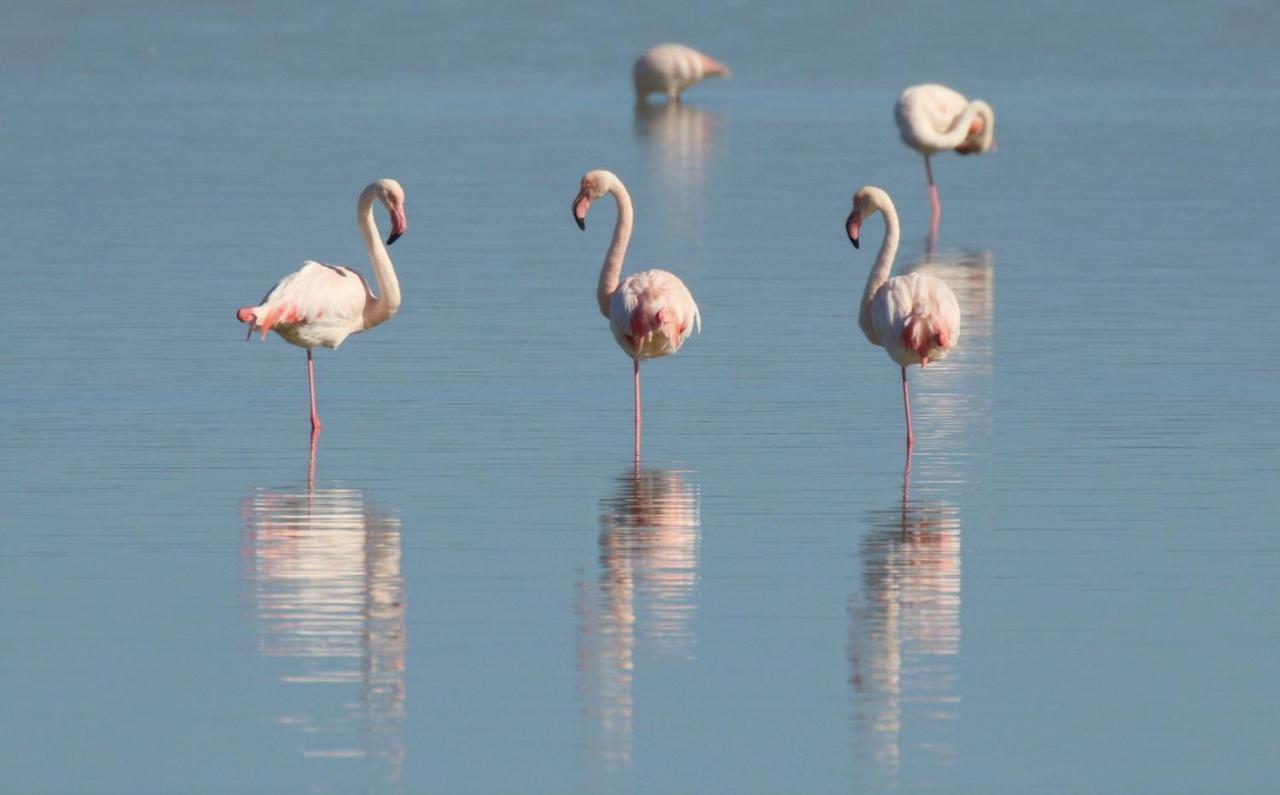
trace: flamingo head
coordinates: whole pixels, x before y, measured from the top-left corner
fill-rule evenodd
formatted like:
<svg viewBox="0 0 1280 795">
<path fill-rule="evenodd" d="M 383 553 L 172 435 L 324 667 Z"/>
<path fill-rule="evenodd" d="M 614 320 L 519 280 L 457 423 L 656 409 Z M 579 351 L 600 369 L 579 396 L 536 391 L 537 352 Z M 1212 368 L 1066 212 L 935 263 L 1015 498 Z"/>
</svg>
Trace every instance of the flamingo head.
<svg viewBox="0 0 1280 795">
<path fill-rule="evenodd" d="M 391 245 L 407 231 L 407 221 L 404 208 L 405 194 L 401 185 L 393 179 L 380 179 L 369 187 L 376 191 L 376 195 L 379 200 L 388 210 L 391 222 L 391 231 L 385 244 Z"/>
<path fill-rule="evenodd" d="M 855 248 L 859 248 L 860 227 L 867 218 L 879 211 L 886 205 L 891 203 L 886 192 L 876 186 L 865 186 L 854 194 L 852 211 L 846 221 L 846 230 L 850 241 Z"/>
<path fill-rule="evenodd" d="M 975 111 L 975 115 L 971 122 L 965 141 L 954 150 L 959 154 L 980 154 L 997 149 L 994 134 L 994 111 L 987 103 L 981 100 L 974 100 L 972 104 Z"/>
<path fill-rule="evenodd" d="M 699 53 L 699 61 L 704 77 L 711 77 L 730 78 L 732 74 L 730 68 L 726 65 L 704 54 Z"/>
<path fill-rule="evenodd" d="M 618 179 L 613 173 L 606 170 L 598 169 L 586 173 L 582 178 L 580 189 L 571 206 L 574 219 L 580 229 L 585 230 L 585 219 L 591 203 L 612 190 L 613 183 Z"/>
</svg>

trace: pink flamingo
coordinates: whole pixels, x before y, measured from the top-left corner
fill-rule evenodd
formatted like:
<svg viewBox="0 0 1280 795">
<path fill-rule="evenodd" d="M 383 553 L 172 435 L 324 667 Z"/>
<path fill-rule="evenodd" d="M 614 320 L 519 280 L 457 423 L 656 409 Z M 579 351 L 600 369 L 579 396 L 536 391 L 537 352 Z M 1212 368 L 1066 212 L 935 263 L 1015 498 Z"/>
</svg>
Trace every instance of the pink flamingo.
<svg viewBox="0 0 1280 795">
<path fill-rule="evenodd" d="M 900 237 L 899 221 L 893 202 L 885 191 L 877 187 L 865 186 L 854 195 L 852 211 L 846 222 L 847 234 L 854 247 L 858 249 L 860 227 L 867 218 L 879 211 L 885 217 L 885 236 L 866 283 L 859 314 L 859 325 L 871 343 L 884 347 L 889 356 L 900 365 L 907 430 L 907 446 L 909 452 L 914 444 L 905 366 L 918 363 L 922 366 L 943 358 L 959 340 L 961 320 L 957 299 L 945 282 L 923 273 L 913 273 L 889 278 Z"/>
<path fill-rule="evenodd" d="M 236 313 L 237 320 L 250 325 L 249 335 L 260 330 L 263 340 L 272 329 L 287 342 L 307 349 L 307 358 L 313 438 L 322 428 L 316 405 L 312 349 L 318 346 L 337 348 L 349 335 L 368 330 L 390 319 L 402 303 L 400 287 L 389 255 L 380 238 L 373 212 L 373 201 L 379 200 L 390 213 L 391 231 L 385 245 L 392 245 L 407 229 L 404 207 L 405 194 L 399 183 L 390 179 L 382 179 L 368 185 L 360 194 L 357 205 L 357 222 L 366 246 L 380 293 L 376 297 L 363 278 L 353 269 L 307 260 L 299 270 L 283 278 L 268 293 L 259 305 L 242 307 Z"/>
<path fill-rule="evenodd" d="M 618 214 L 611 242 L 599 276 L 597 298 L 600 311 L 610 322 L 610 328 L 618 344 L 633 361 L 635 458 L 640 458 L 641 412 L 639 361 L 676 353 L 696 328 L 700 332 L 700 313 L 691 293 L 680 279 L 670 272 L 656 269 L 639 272 L 620 282 L 620 275 L 633 224 L 633 208 L 629 194 L 619 178 L 608 170 L 593 170 L 583 176 L 580 189 L 572 204 L 572 213 L 579 228 L 585 230 L 585 219 L 592 202 L 612 192 L 617 203 Z"/>
<path fill-rule="evenodd" d="M 935 238 L 941 213 L 941 206 L 929 159 L 931 155 L 950 150 L 963 154 L 980 154 L 996 149 L 994 134 L 994 112 L 988 104 L 981 100 L 970 101 L 956 91 L 938 84 L 921 84 L 904 89 L 895 107 L 895 119 L 904 143 L 920 152 L 924 158 L 932 208 L 931 236 Z"/>
<path fill-rule="evenodd" d="M 638 58 L 633 69 L 634 84 L 638 102 L 643 102 L 650 93 L 663 93 L 672 102 L 679 102 L 681 92 L 708 77 L 730 78 L 731 72 L 727 66 L 698 51 L 684 45 L 671 43 L 654 47 Z"/>
</svg>

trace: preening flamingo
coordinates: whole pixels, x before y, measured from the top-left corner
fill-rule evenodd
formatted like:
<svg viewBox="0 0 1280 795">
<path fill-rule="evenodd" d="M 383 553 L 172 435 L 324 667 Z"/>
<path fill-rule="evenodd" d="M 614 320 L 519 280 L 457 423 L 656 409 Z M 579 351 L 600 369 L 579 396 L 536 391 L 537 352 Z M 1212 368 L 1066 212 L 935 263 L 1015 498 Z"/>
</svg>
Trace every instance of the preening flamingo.
<svg viewBox="0 0 1280 795">
<path fill-rule="evenodd" d="M 367 186 L 360 194 L 357 205 L 357 223 L 365 243 L 380 293 L 376 297 L 363 278 L 356 271 L 344 266 L 334 266 L 309 260 L 297 271 L 281 279 L 257 306 L 246 306 L 237 310 L 237 319 L 250 325 L 249 335 L 260 330 L 263 340 L 272 329 L 287 342 L 307 349 L 307 360 L 313 437 L 322 427 L 316 406 L 312 349 L 318 346 L 337 348 L 349 335 L 371 329 L 391 318 L 401 305 L 400 287 L 388 252 L 380 238 L 373 211 L 373 201 L 380 201 L 390 214 L 391 232 L 385 245 L 393 244 L 408 229 L 404 208 L 405 194 L 399 183 L 391 179 L 380 179 Z"/>
<path fill-rule="evenodd" d="M 936 237 L 941 206 L 929 159 L 931 155 L 950 150 L 963 154 L 981 154 L 996 148 L 994 133 L 994 111 L 983 99 L 970 101 L 956 91 L 938 84 L 921 84 L 904 89 L 895 107 L 895 119 L 904 143 L 920 152 L 924 158 L 932 208 L 931 237 Z"/>
<path fill-rule="evenodd" d="M 670 102 L 679 102 L 681 92 L 708 77 L 730 77 L 731 73 L 728 67 L 706 55 L 685 45 L 671 43 L 656 46 L 638 58 L 633 69 L 634 84 L 638 101 L 643 101 L 651 93 L 665 94 Z"/>
<path fill-rule="evenodd" d="M 846 230 L 853 247 L 859 248 L 860 226 L 875 212 L 882 212 L 885 220 L 885 236 L 866 284 L 859 312 L 859 325 L 870 342 L 883 347 L 901 369 L 908 451 L 914 444 L 905 366 L 918 363 L 923 367 L 944 357 L 956 344 L 960 335 L 961 319 L 957 300 L 952 290 L 941 280 L 923 273 L 913 273 L 889 278 L 900 239 L 899 220 L 893 202 L 883 189 L 867 185 L 854 194 L 852 211 L 846 222 Z"/>
<path fill-rule="evenodd" d="M 608 170 L 593 170 L 583 175 L 580 189 L 571 206 L 573 216 L 579 228 L 585 230 L 585 219 L 592 202 L 610 193 L 614 195 L 618 210 L 613 236 L 599 276 L 597 298 L 600 311 L 610 322 L 611 331 L 622 350 L 633 359 L 635 457 L 640 455 L 641 417 L 639 366 L 641 360 L 674 354 L 700 325 L 699 310 L 689 290 L 678 277 L 667 271 L 655 269 L 638 272 L 620 282 L 620 275 L 633 224 L 633 208 L 629 194 L 619 178 Z"/>
</svg>

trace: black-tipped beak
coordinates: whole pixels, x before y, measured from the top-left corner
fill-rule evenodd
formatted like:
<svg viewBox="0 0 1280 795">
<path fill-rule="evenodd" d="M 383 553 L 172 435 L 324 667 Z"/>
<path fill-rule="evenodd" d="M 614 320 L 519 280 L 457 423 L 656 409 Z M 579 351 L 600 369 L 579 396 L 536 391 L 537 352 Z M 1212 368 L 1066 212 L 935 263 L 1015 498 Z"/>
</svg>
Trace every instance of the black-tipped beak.
<svg viewBox="0 0 1280 795">
<path fill-rule="evenodd" d="M 576 223 L 580 230 L 585 230 L 585 219 L 591 202 L 588 196 L 580 193 L 575 199 L 571 207 L 572 214 Z"/>
<path fill-rule="evenodd" d="M 855 249 L 860 248 L 859 236 L 861 221 L 860 213 L 855 210 L 848 217 L 846 221 L 846 230 L 850 241 Z"/>
<path fill-rule="evenodd" d="M 403 235 L 407 230 L 407 220 L 402 206 L 395 206 L 390 209 L 391 225 L 391 231 L 385 245 L 391 245 Z"/>
</svg>

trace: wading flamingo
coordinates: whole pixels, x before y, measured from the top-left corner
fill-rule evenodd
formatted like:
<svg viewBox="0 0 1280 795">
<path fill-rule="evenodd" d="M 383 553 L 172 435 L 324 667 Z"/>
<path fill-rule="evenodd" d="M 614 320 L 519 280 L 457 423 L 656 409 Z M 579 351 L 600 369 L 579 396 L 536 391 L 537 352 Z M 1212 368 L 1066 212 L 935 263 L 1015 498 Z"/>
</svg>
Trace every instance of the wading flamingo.
<svg viewBox="0 0 1280 795">
<path fill-rule="evenodd" d="M 941 206 L 929 159 L 931 155 L 950 150 L 963 154 L 981 154 L 996 148 L 994 133 L 995 118 L 992 108 L 982 100 L 968 100 L 956 91 L 938 84 L 921 84 L 904 89 L 895 107 L 895 119 L 904 143 L 922 154 L 924 158 L 932 208 L 930 236 L 936 238 Z"/>
<path fill-rule="evenodd" d="M 633 69 L 634 84 L 638 102 L 643 102 L 650 93 L 663 93 L 672 102 L 679 102 L 681 92 L 708 77 L 730 77 L 731 73 L 728 67 L 700 52 L 684 45 L 671 43 L 659 45 L 651 49 L 638 58 Z"/>
<path fill-rule="evenodd" d="M 600 311 L 610 322 L 610 328 L 618 344 L 633 361 L 635 459 L 640 458 L 641 412 L 639 366 L 642 360 L 676 353 L 696 328 L 700 332 L 700 314 L 692 295 L 682 281 L 672 273 L 657 269 L 642 271 L 620 281 L 620 275 L 633 224 L 633 208 L 629 194 L 619 178 L 608 170 L 593 170 L 583 175 L 580 189 L 571 206 L 573 217 L 579 228 L 585 230 L 585 219 L 592 202 L 612 192 L 617 204 L 618 214 L 611 242 L 599 276 L 597 298 Z"/>
<path fill-rule="evenodd" d="M 889 278 L 900 237 L 899 220 L 893 202 L 884 190 L 867 185 L 856 192 L 853 199 L 853 209 L 846 222 L 846 230 L 853 247 L 859 248 L 860 227 L 866 219 L 877 212 L 883 212 L 885 223 L 885 236 L 867 281 L 859 312 L 859 325 L 871 343 L 884 347 L 888 354 L 901 368 L 908 451 L 914 446 L 905 366 L 918 363 L 923 367 L 942 358 L 954 347 L 960 336 L 961 319 L 956 297 L 946 283 L 927 274 L 913 273 Z"/>
<path fill-rule="evenodd" d="M 236 313 L 237 320 L 250 325 L 249 335 L 260 330 L 263 340 L 272 329 L 287 342 L 306 349 L 313 437 L 322 427 L 316 405 L 312 349 L 318 346 L 337 348 L 349 335 L 368 330 L 390 319 L 402 303 L 400 288 L 390 257 L 380 238 L 373 212 L 373 201 L 380 201 L 390 213 L 391 231 L 385 245 L 393 244 L 407 229 L 404 206 L 405 194 L 399 183 L 391 179 L 380 179 L 367 186 L 360 194 L 357 205 L 357 222 L 367 249 L 380 295 L 375 296 L 363 278 L 353 269 L 307 260 L 299 270 L 283 278 L 267 294 L 259 305 L 242 307 Z"/>
</svg>

